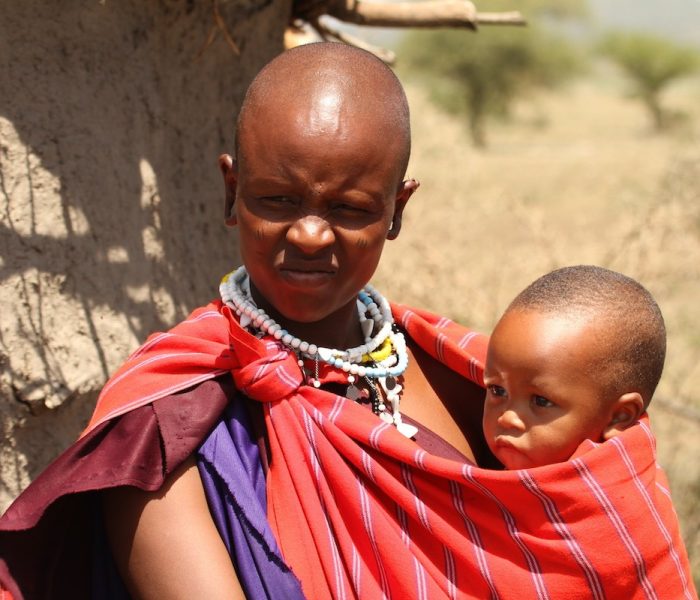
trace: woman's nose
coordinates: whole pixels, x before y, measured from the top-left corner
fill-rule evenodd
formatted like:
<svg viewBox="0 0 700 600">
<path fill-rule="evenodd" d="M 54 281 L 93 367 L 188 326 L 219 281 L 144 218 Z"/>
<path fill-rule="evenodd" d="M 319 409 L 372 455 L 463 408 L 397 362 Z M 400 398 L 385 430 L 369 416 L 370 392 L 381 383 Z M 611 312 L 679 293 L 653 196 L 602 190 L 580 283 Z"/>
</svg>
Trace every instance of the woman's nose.
<svg viewBox="0 0 700 600">
<path fill-rule="evenodd" d="M 333 243 L 335 239 L 333 231 L 326 219 L 316 215 L 305 215 L 296 220 L 290 227 L 287 233 L 287 240 L 306 254 L 314 254 L 325 248 Z"/>
<path fill-rule="evenodd" d="M 522 431 L 526 429 L 524 421 L 520 417 L 515 411 L 511 409 L 506 409 L 500 416 L 497 421 L 500 426 L 504 428 L 517 430 Z"/>
</svg>

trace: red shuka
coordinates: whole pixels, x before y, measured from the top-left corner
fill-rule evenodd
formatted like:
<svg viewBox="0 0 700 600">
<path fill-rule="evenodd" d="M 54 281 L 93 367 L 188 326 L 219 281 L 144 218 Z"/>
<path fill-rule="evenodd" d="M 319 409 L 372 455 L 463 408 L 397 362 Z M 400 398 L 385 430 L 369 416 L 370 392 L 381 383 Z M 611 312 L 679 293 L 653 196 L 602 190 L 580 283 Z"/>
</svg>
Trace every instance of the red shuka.
<svg viewBox="0 0 700 600">
<path fill-rule="evenodd" d="M 314 599 L 387 598 L 616 599 L 696 598 L 666 479 L 656 462 L 655 446 L 647 418 L 606 443 L 584 442 L 568 462 L 528 470 L 494 471 L 431 455 L 362 407 L 347 399 L 307 385 L 293 354 L 271 338 L 258 339 L 243 330 L 229 309 L 217 302 L 200 309 L 168 333 L 152 336 L 106 384 L 88 429 L 142 405 L 230 370 L 237 387 L 251 398 L 263 402 L 272 458 L 267 481 L 269 519 L 285 558 L 302 583 L 306 596 Z M 414 341 L 437 360 L 481 386 L 487 338 L 425 312 L 392 305 L 395 318 Z M 323 369 L 321 379 L 329 382 L 339 377 L 333 369 Z"/>
</svg>

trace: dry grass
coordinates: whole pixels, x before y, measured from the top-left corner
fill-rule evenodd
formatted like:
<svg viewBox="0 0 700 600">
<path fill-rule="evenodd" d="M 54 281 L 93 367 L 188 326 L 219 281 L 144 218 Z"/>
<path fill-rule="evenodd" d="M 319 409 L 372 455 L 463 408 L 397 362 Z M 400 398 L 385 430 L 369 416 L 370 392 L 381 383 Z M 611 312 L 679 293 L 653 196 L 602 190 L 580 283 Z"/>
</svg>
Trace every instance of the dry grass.
<svg viewBox="0 0 700 600">
<path fill-rule="evenodd" d="M 408 86 L 414 118 L 414 153 L 408 173 L 423 182 L 420 191 L 411 201 L 399 241 L 388 244 L 376 283 L 394 299 L 429 308 L 487 332 L 517 291 L 548 270 L 568 264 L 595 263 L 623 272 L 641 281 L 656 297 L 667 320 L 669 347 L 666 369 L 650 413 L 659 439 L 660 460 L 670 475 L 674 496 L 697 577 L 700 572 L 700 520 L 695 509 L 700 495 L 700 355 L 700 321 L 696 304 L 700 295 L 700 106 L 700 80 L 679 86 L 668 102 L 688 116 L 683 126 L 664 136 L 651 133 L 645 113 L 634 101 L 623 98 L 621 86 L 611 74 L 601 72 L 565 92 L 540 97 L 535 105 L 521 106 L 512 123 L 491 128 L 491 147 L 484 153 L 470 147 L 464 124 L 435 110 L 420 88 Z"/>
</svg>

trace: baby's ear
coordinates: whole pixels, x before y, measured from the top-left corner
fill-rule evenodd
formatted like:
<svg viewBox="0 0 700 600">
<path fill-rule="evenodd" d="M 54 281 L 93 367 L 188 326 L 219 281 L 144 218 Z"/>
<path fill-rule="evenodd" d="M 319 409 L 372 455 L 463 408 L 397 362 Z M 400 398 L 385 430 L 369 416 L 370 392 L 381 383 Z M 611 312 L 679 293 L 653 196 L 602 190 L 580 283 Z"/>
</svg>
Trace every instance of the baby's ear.
<svg viewBox="0 0 700 600">
<path fill-rule="evenodd" d="M 645 410 L 642 396 L 637 392 L 630 392 L 622 395 L 616 400 L 611 411 L 610 419 L 603 432 L 603 439 L 607 440 L 615 436 L 632 425 L 638 420 Z"/>
</svg>

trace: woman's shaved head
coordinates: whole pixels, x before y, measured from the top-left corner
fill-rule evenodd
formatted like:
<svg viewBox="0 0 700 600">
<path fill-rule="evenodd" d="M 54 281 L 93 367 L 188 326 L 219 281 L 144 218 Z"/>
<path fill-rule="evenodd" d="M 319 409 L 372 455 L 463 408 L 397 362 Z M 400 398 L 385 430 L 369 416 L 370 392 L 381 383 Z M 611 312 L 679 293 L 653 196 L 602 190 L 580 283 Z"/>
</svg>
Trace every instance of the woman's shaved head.
<svg viewBox="0 0 700 600">
<path fill-rule="evenodd" d="M 350 128 L 365 127 L 372 137 L 367 142 L 381 144 L 389 151 L 394 151 L 404 175 L 410 154 L 410 123 L 408 103 L 401 84 L 393 72 L 377 58 L 362 50 L 338 43 L 318 43 L 300 46 L 281 54 L 262 69 L 248 89 L 238 117 L 236 140 L 238 154 L 251 122 L 276 123 L 282 118 L 286 124 L 294 127 L 294 134 L 310 137 L 332 134 L 342 143 L 344 132 Z"/>
</svg>

